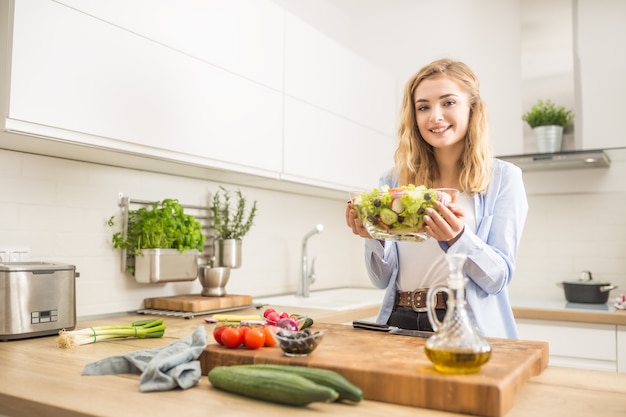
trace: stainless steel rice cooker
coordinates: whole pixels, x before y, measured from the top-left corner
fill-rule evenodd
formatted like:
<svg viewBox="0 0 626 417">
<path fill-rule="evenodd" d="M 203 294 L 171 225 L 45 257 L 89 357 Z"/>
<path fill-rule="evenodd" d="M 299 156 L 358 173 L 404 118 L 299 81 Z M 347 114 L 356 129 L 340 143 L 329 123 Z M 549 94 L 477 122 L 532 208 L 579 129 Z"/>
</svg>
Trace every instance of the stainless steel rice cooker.
<svg viewBox="0 0 626 417">
<path fill-rule="evenodd" d="M 73 330 L 76 322 L 75 278 L 79 276 L 74 265 L 40 262 L 0 262 L 0 328 L 0 341 L 4 341 L 56 334 L 62 329 Z"/>
</svg>

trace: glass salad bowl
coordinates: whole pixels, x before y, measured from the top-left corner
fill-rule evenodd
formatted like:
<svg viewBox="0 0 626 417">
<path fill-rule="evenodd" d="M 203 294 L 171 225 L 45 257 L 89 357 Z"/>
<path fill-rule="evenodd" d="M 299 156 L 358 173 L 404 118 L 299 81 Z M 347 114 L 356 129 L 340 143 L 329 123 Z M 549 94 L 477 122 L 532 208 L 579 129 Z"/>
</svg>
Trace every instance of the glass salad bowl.
<svg viewBox="0 0 626 417">
<path fill-rule="evenodd" d="M 395 188 L 384 186 L 379 189 L 375 188 L 368 192 L 350 192 L 351 201 L 359 218 L 368 232 L 373 238 L 382 240 L 386 239 L 404 241 L 422 242 L 428 239 L 429 235 L 424 231 L 424 217 L 427 208 L 435 208 L 434 202 L 438 201 L 446 205 L 456 202 L 459 194 L 458 190 L 450 188 L 428 188 L 424 186 L 407 185 Z"/>
</svg>

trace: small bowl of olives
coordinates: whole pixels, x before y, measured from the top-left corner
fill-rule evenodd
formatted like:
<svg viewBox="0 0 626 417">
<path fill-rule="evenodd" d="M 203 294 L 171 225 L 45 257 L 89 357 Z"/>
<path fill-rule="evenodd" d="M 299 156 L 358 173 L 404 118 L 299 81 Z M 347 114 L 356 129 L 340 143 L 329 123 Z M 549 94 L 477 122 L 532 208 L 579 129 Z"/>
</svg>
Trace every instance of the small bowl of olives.
<svg viewBox="0 0 626 417">
<path fill-rule="evenodd" d="M 273 334 L 279 347 L 281 348 L 286 356 L 297 357 L 306 356 L 315 350 L 322 340 L 325 330 L 312 331 L 308 328 L 301 331 L 293 331 L 285 329 L 277 329 Z"/>
</svg>

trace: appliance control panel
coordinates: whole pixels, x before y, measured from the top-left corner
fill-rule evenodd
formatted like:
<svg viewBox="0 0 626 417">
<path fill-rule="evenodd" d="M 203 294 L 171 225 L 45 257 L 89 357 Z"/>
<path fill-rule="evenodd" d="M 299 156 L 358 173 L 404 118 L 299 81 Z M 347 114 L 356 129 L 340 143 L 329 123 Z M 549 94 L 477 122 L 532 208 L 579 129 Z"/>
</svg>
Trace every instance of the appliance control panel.
<svg viewBox="0 0 626 417">
<path fill-rule="evenodd" d="M 46 311 L 31 311 L 31 324 L 47 323 L 54 322 L 58 321 L 58 310 L 48 310 Z"/>
</svg>

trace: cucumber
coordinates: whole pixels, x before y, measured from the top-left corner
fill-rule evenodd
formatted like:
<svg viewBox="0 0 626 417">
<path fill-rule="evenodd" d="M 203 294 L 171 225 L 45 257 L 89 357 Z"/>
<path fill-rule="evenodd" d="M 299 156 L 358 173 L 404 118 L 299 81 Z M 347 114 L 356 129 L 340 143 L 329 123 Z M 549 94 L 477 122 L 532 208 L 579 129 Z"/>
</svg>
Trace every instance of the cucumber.
<svg viewBox="0 0 626 417">
<path fill-rule="evenodd" d="M 291 373 L 268 369 L 257 369 L 244 365 L 236 365 L 232 366 L 219 366 L 212 369 L 208 374 L 208 379 L 215 388 L 252 398 L 278 403 L 296 406 L 305 406 L 313 402 L 331 402 L 336 400 L 339 395 L 335 390 L 323 385 L 319 385 L 304 377 Z"/>
<path fill-rule="evenodd" d="M 380 218 L 383 223 L 390 226 L 397 222 L 398 218 L 398 215 L 392 210 L 388 208 L 382 208 L 380 212 Z"/>
<path fill-rule="evenodd" d="M 326 386 L 336 391 L 339 395 L 338 400 L 346 400 L 354 402 L 360 402 L 363 398 L 363 391 L 340 374 L 332 370 L 302 366 L 262 364 L 256 364 L 252 365 L 238 365 L 256 369 L 263 369 L 279 371 L 301 376 L 317 384 Z"/>
</svg>

